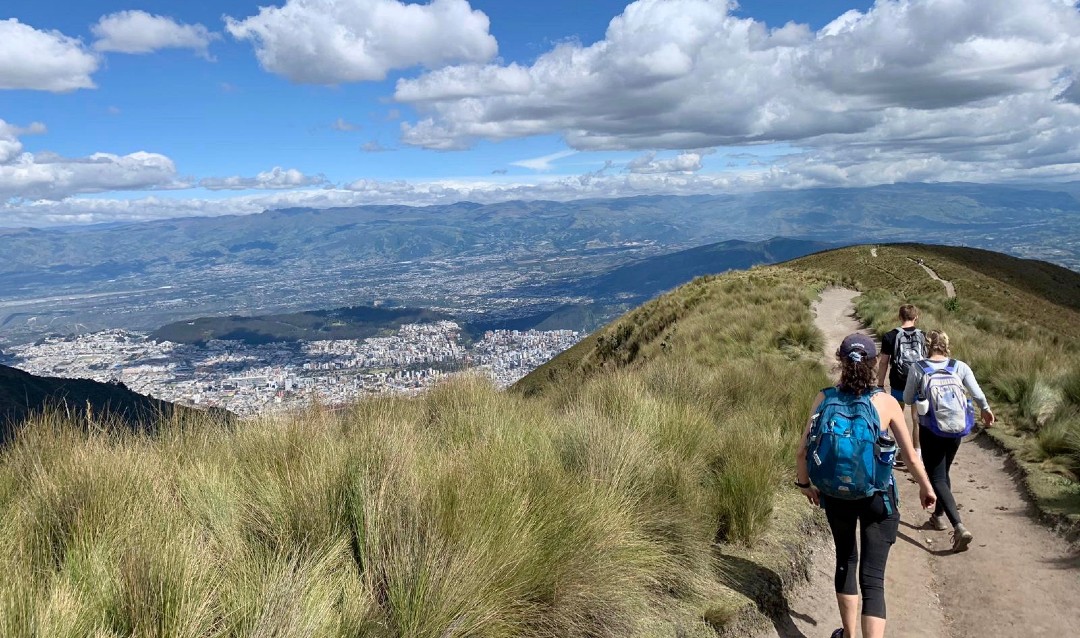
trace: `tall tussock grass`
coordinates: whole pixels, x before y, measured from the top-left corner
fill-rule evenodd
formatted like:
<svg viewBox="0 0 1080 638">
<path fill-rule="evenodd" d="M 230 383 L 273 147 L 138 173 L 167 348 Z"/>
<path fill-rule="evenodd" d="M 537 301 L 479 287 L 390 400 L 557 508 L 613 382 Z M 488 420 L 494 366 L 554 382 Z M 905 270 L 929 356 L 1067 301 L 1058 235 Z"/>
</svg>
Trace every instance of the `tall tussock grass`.
<svg viewBox="0 0 1080 638">
<path fill-rule="evenodd" d="M 378 397 L 336 411 L 315 406 L 306 412 L 233 424 L 163 424 L 152 437 L 77 426 L 56 413 L 40 416 L 0 453 L 0 636 L 337 637 L 567 637 L 709 635 L 725 590 L 715 564 L 716 542 L 749 547 L 769 532 L 810 396 L 827 382 L 818 361 L 819 336 L 811 325 L 808 284 L 788 274 L 759 270 L 718 278 L 706 278 L 656 301 L 660 315 L 628 314 L 587 357 L 590 371 L 533 397 L 497 390 L 479 377 L 456 377 L 417 399 Z"/>
</svg>

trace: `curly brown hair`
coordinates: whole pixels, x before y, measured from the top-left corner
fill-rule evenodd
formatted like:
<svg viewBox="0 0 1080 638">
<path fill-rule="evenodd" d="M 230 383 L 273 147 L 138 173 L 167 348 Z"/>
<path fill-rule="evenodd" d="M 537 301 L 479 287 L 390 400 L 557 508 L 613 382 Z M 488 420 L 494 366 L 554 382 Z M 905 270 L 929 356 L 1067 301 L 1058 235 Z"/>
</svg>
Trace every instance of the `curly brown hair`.
<svg viewBox="0 0 1080 638">
<path fill-rule="evenodd" d="M 841 358 L 841 377 L 837 387 L 843 392 L 860 395 L 873 389 L 876 384 L 876 369 L 877 357 L 855 361 L 845 358 Z"/>
</svg>

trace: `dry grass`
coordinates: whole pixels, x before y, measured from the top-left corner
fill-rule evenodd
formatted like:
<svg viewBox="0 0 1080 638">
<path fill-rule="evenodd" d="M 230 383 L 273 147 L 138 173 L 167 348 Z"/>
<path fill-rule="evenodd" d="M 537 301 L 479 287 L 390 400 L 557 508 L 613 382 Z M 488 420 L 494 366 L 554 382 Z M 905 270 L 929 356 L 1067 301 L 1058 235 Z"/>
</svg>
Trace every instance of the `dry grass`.
<svg viewBox="0 0 1080 638">
<path fill-rule="evenodd" d="M 303 414 L 241 423 L 229 428 L 189 421 L 165 425 L 153 436 L 115 433 L 50 414 L 29 425 L 0 456 L 0 636 L 348 636 L 469 637 L 710 635 L 731 609 L 732 592 L 718 570 L 716 543 L 748 549 L 772 533 L 806 403 L 826 381 L 814 351 L 820 343 L 809 314 L 810 280 L 772 269 L 696 281 L 609 328 L 562 384 L 547 386 L 536 398 L 498 391 L 479 378 L 458 378 L 417 399 L 375 398 L 336 413 L 315 407 Z"/>
</svg>

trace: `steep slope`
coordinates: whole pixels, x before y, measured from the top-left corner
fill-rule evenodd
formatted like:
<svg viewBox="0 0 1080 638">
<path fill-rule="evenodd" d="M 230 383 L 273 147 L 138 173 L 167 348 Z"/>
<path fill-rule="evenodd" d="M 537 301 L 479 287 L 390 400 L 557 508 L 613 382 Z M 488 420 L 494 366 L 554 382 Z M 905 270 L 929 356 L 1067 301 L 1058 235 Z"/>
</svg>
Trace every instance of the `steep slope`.
<svg viewBox="0 0 1080 638">
<path fill-rule="evenodd" d="M 106 425 L 121 425 L 136 431 L 152 430 L 160 423 L 180 416 L 197 414 L 195 410 L 133 392 L 121 384 L 102 383 L 90 380 L 36 376 L 15 368 L 0 365 L 0 443 L 7 442 L 26 418 L 54 409 L 76 423 L 91 415 Z M 229 415 L 221 409 L 210 413 L 216 418 L 227 420 Z"/>
<path fill-rule="evenodd" d="M 773 269 L 698 279 L 634 314 L 589 361 L 595 373 L 536 400 L 500 391 L 476 378 L 459 378 L 417 398 L 378 397 L 341 411 L 320 409 L 239 423 L 235 428 L 189 428 L 175 435 L 125 438 L 70 436 L 66 428 L 35 430 L 0 455 L 0 517 L 9 533 L 0 536 L 0 607 L 27 611 L 0 616 L 0 635 L 23 635 L 79 622 L 84 634 L 130 634 L 132 627 L 205 628 L 225 637 L 264 634 L 415 636 L 679 636 L 707 638 L 779 601 L 778 579 L 791 579 L 804 562 L 791 560 L 790 549 L 805 544 L 816 519 L 787 487 L 793 439 L 804 417 L 803 399 L 824 383 L 810 311 L 812 279 L 790 270 Z M 72 592 L 95 591 L 58 606 L 53 602 Z M 120 573 L 103 588 L 100 575 Z"/>
<path fill-rule="evenodd" d="M 620 370 L 649 370 L 676 352 L 681 361 L 702 358 L 684 349 L 687 341 L 704 347 L 719 341 L 744 344 L 750 353 L 762 347 L 755 339 L 769 333 L 777 342 L 790 338 L 752 324 L 770 309 L 761 306 L 746 315 L 747 329 L 734 336 L 727 315 L 716 315 L 713 306 L 722 300 L 710 294 L 709 286 L 743 277 L 763 281 L 786 279 L 815 289 L 830 282 L 858 288 L 857 316 L 879 334 L 894 326 L 897 305 L 910 300 L 921 308 L 923 328 L 944 328 L 952 337 L 956 355 L 971 363 L 1001 421 L 964 454 L 953 474 L 969 522 L 979 528 L 982 539 L 965 555 L 955 557 L 940 548 L 948 543 L 947 533 L 917 530 L 926 515 L 908 507 L 896 558 L 902 565 L 890 573 L 890 631 L 900 636 L 993 636 L 997 630 L 1059 634 L 1077 622 L 1068 601 L 1076 595 L 1076 581 L 1066 571 L 1074 565 L 1065 543 L 1022 513 L 1034 501 L 1040 517 L 1069 536 L 1080 533 L 1080 424 L 1075 416 L 1080 410 L 1080 315 L 1074 307 L 1079 274 L 1045 264 L 977 250 L 921 245 L 853 246 L 821 253 L 782 264 L 716 278 L 707 276 L 630 312 L 521 380 L 514 390 L 530 396 L 556 396 Z M 774 626 L 765 636 L 794 637 L 825 633 L 837 624 L 832 587 L 832 548 L 822 545 L 806 573 L 813 581 L 806 594 L 761 606 Z M 821 320 L 844 324 L 839 332 L 853 330 L 850 305 Z M 955 286 L 956 298 L 947 297 L 945 287 L 922 268 L 923 263 Z M 758 635 L 737 622 L 726 635 Z M 1026 586 L 1025 582 L 1052 582 L 1053 593 Z M 916 500 L 905 482 L 902 503 Z M 738 305 L 755 303 L 749 297 L 725 300 Z M 1042 581 L 1015 578 L 1020 573 L 1037 574 Z M 782 578 L 768 587 L 791 587 L 792 582 Z M 1015 489 L 1016 469 L 1023 478 L 1023 490 Z M 787 376 L 777 373 L 778 389 L 787 385 Z M 702 314 L 713 320 L 697 323 Z M 836 347 L 819 343 L 825 352 Z"/>
<path fill-rule="evenodd" d="M 991 435 L 1014 452 L 1029 478 L 1028 486 L 1046 512 L 1070 527 L 1080 525 L 1080 391 L 1080 274 L 1050 264 L 974 249 L 913 244 L 850 247 L 822 252 L 776 266 L 754 269 L 749 276 L 791 278 L 797 282 L 839 282 L 864 292 L 856 305 L 861 319 L 881 335 L 895 326 L 897 306 L 913 301 L 922 311 L 921 326 L 946 330 L 952 338 L 955 355 L 970 363 L 1004 422 Z M 663 352 L 683 317 L 696 313 L 695 307 L 708 299 L 709 278 L 703 278 L 631 311 L 517 382 L 513 390 L 532 396 L 551 392 L 553 388 L 580 383 L 602 370 L 625 367 Z M 953 284 L 957 297 L 949 299 L 942 284 L 929 276 L 922 263 Z M 719 317 L 711 328 L 721 335 L 728 330 Z"/>
</svg>

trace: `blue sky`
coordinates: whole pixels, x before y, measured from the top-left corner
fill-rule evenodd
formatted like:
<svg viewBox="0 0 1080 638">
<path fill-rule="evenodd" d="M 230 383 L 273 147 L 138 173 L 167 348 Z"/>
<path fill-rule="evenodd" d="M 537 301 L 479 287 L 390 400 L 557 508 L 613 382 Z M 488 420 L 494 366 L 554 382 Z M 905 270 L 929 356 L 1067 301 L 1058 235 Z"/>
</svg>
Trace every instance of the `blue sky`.
<svg viewBox="0 0 1080 638">
<path fill-rule="evenodd" d="M 278 0 L 265 8 L 240 0 L 211 3 L 7 0 L 0 10 L 0 226 L 38 226 L 189 215 L 256 212 L 268 207 L 586 197 L 860 185 L 901 181 L 1028 181 L 1077 179 L 1080 169 L 1080 87 L 1074 82 L 1080 57 L 1080 17 L 1075 2 L 1060 0 L 907 0 L 857 1 L 705 0 L 578 1 L 436 0 L 427 4 L 379 0 Z"/>
</svg>

